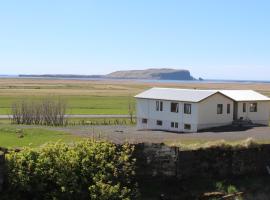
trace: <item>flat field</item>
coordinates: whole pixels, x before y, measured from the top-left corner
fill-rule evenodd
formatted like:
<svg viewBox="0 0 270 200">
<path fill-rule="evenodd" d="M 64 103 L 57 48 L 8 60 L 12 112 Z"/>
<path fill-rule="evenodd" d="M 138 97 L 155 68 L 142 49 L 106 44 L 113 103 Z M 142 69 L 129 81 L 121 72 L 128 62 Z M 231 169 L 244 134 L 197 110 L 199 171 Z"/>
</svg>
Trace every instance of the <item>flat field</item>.
<svg viewBox="0 0 270 200">
<path fill-rule="evenodd" d="M 10 114 L 10 108 L 13 102 L 24 99 L 33 99 L 33 100 L 48 96 L 59 97 L 67 102 L 68 108 L 68 114 L 128 114 L 128 106 L 130 102 L 134 105 L 135 103 L 133 96 L 146 89 L 153 87 L 167 87 L 186 88 L 209 89 L 252 89 L 264 93 L 262 94 L 270 95 L 270 84 L 254 83 L 249 84 L 233 83 L 203 83 L 205 82 L 175 83 L 149 82 L 143 82 L 124 80 L 126 81 L 118 80 L 102 80 L 98 81 L 82 80 L 62 80 L 40 79 L 10 79 L 2 78 L 0 81 L 0 114 Z"/>
<path fill-rule="evenodd" d="M 69 134 L 63 131 L 52 130 L 40 127 L 41 128 L 35 127 L 28 127 L 18 126 L 6 125 L 2 126 L 1 124 L 0 129 L 0 147 L 12 148 L 17 147 L 37 147 L 45 143 L 52 142 L 62 141 L 63 142 L 70 143 L 78 141 L 82 138 L 77 136 Z"/>
</svg>

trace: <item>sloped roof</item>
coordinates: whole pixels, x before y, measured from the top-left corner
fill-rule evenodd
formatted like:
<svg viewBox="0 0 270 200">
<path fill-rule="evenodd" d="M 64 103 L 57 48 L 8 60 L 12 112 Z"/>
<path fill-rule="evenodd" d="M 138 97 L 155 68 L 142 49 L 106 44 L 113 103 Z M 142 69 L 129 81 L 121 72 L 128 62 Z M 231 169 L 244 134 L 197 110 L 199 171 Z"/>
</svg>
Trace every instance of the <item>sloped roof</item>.
<svg viewBox="0 0 270 200">
<path fill-rule="evenodd" d="M 219 92 L 227 96 L 236 101 L 269 101 L 270 99 L 270 98 L 255 91 L 251 90 L 220 90 Z"/>
<path fill-rule="evenodd" d="M 169 100 L 178 101 L 194 102 L 198 102 L 216 93 L 218 91 L 212 90 L 199 90 L 185 89 L 165 88 L 152 88 L 150 89 L 145 91 L 135 96 L 136 98 L 155 99 Z"/>
<path fill-rule="evenodd" d="M 152 88 L 150 89 L 145 91 L 135 96 L 135 98 L 154 99 L 169 100 L 174 101 L 195 102 L 199 102 L 207 98 L 208 97 L 217 93 L 220 93 L 235 101 L 270 101 L 270 98 L 267 97 L 259 93 L 252 90 L 207 90 L 187 89 L 165 88 Z"/>
</svg>

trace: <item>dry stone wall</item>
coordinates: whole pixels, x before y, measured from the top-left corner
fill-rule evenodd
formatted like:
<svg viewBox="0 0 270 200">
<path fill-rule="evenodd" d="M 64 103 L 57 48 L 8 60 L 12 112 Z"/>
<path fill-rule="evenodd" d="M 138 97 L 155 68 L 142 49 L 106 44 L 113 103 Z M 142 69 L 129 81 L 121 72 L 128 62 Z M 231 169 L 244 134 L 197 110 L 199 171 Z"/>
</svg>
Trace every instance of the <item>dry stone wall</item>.
<svg viewBox="0 0 270 200">
<path fill-rule="evenodd" d="M 246 148 L 238 148 L 218 147 L 205 149 L 191 150 L 182 150 L 176 147 L 171 147 L 161 144 L 139 144 L 135 146 L 135 156 L 137 160 L 137 174 L 141 176 L 155 176 L 176 177 L 179 179 L 186 179 L 194 177 L 221 178 L 233 176 L 240 176 L 252 174 L 253 175 L 270 175 L 267 169 L 268 167 L 270 170 L 270 145 L 262 145 Z"/>
</svg>

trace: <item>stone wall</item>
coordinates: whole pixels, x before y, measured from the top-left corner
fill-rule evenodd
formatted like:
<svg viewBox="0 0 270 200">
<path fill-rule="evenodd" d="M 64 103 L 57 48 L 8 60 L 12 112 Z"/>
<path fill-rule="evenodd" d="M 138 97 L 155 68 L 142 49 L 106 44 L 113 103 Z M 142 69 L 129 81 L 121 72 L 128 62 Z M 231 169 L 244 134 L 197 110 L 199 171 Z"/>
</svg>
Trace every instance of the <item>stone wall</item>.
<svg viewBox="0 0 270 200">
<path fill-rule="evenodd" d="M 190 150 L 182 150 L 176 147 L 169 147 L 162 144 L 139 144 L 135 146 L 135 156 L 137 160 L 137 174 L 143 176 L 155 176 L 176 177 L 180 179 L 186 179 L 194 177 L 223 178 L 233 176 L 239 176 L 252 174 L 253 175 L 268 175 L 267 166 L 270 167 L 270 145 L 261 145 L 247 148 L 243 148 L 215 147 L 206 149 Z"/>
<path fill-rule="evenodd" d="M 3 152 L 1 150 L 0 152 L 0 193 L 2 191 L 4 179 L 4 168 L 5 156 Z"/>
<path fill-rule="evenodd" d="M 188 179 L 194 177 L 221 178 L 225 178 L 235 176 L 242 176 L 251 174 L 254 175 L 270 175 L 270 145 L 260 145 L 247 148 L 243 148 L 215 147 L 206 149 L 190 150 L 182 150 L 177 147 L 169 147 L 163 144 L 153 144 L 143 143 L 135 145 L 135 150 L 134 155 L 137 161 L 137 175 L 145 177 L 161 176 L 168 177 L 176 177 L 179 179 Z M 5 157 L 0 148 L 0 192 L 1 192 L 3 183 L 4 173 L 4 167 Z M 267 167 L 269 171 L 268 173 Z"/>
</svg>

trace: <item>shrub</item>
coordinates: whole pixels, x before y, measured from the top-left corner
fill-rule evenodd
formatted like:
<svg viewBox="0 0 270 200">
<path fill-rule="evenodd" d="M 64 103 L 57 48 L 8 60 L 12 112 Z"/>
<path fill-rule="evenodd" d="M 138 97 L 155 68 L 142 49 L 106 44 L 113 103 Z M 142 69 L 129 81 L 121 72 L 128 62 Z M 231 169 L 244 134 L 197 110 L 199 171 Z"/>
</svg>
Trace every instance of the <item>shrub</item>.
<svg viewBox="0 0 270 200">
<path fill-rule="evenodd" d="M 229 194 L 233 194 L 238 192 L 237 188 L 234 186 L 233 185 L 229 185 L 227 189 L 227 193 Z"/>
<path fill-rule="evenodd" d="M 128 200 L 137 198 L 137 186 L 134 180 L 135 175 L 134 171 L 135 161 L 132 157 L 133 148 L 127 144 L 120 147 L 110 143 L 102 141 L 86 140 L 75 144 L 72 146 L 62 143 L 54 143 L 48 144 L 38 149 L 25 148 L 20 152 L 12 152 L 7 155 L 8 186 L 12 192 L 18 195 L 16 199 L 79 199 L 108 200 L 117 200 L 123 199 Z"/>
</svg>

